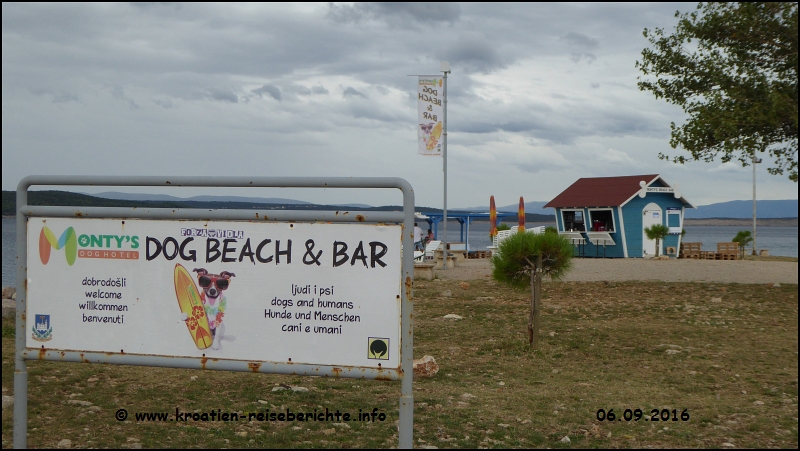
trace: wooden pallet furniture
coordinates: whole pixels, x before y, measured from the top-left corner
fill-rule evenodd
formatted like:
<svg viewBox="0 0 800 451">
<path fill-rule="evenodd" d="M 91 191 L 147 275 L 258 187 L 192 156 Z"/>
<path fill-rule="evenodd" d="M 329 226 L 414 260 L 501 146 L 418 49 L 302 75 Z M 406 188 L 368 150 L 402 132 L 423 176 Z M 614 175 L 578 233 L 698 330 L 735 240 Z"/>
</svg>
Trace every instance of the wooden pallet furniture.
<svg viewBox="0 0 800 451">
<path fill-rule="evenodd" d="M 722 242 L 717 244 L 717 251 L 715 254 L 716 260 L 738 260 L 740 254 L 739 243 L 735 242 Z"/>
<path fill-rule="evenodd" d="M 702 251 L 701 250 L 699 259 L 710 260 L 716 260 L 716 253 L 713 251 Z"/>
<path fill-rule="evenodd" d="M 702 242 L 682 242 L 680 248 L 680 258 L 684 258 L 701 259 L 701 250 Z"/>
<path fill-rule="evenodd" d="M 480 259 L 487 258 L 487 254 L 490 254 L 486 251 L 470 251 L 467 255 L 468 260 L 469 259 Z"/>
</svg>

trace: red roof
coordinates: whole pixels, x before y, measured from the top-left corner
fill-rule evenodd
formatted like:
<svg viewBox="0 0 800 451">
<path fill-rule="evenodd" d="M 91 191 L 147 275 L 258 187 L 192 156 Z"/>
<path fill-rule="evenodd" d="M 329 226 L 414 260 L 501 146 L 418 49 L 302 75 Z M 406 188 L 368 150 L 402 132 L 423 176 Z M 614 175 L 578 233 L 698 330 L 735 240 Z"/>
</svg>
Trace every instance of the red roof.
<svg viewBox="0 0 800 451">
<path fill-rule="evenodd" d="M 641 187 L 639 183 L 643 181 L 648 184 L 658 178 L 659 174 L 649 174 L 647 175 L 639 175 L 612 177 L 582 178 L 578 180 L 548 203 L 542 208 L 597 207 L 610 207 L 619 206 L 638 193 Z"/>
</svg>

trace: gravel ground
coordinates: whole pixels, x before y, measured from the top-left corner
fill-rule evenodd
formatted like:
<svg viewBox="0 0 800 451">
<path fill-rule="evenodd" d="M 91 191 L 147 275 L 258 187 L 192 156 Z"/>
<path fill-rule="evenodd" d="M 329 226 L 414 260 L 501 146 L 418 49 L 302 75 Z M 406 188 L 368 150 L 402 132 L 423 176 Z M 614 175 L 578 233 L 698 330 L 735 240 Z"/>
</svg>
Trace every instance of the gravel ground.
<svg viewBox="0 0 800 451">
<path fill-rule="evenodd" d="M 673 259 L 669 260 L 621 259 L 573 259 L 573 268 L 565 277 L 564 281 L 614 281 L 653 280 L 669 282 L 703 282 L 759 284 L 764 283 L 779 283 L 798 284 L 798 262 L 762 261 L 718 261 Z M 462 265 L 452 269 L 436 271 L 436 276 L 441 279 L 460 280 L 471 280 L 490 277 L 491 267 L 488 259 L 483 260 L 467 260 Z"/>
</svg>

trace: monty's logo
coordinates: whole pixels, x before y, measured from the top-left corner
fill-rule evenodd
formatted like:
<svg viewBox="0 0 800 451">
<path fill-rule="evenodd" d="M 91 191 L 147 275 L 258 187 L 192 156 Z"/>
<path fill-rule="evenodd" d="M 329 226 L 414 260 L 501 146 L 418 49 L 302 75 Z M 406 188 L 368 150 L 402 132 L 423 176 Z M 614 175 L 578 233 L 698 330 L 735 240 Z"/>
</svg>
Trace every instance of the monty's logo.
<svg viewBox="0 0 800 451">
<path fill-rule="evenodd" d="M 40 232 L 39 247 L 40 258 L 43 264 L 47 264 L 50 258 L 51 249 L 59 250 L 64 249 L 67 262 L 70 267 L 74 264 L 76 257 L 85 258 L 128 259 L 139 259 L 139 252 L 134 250 L 139 247 L 139 237 L 126 235 L 91 235 L 83 234 L 78 237 L 73 227 L 67 228 L 57 240 L 50 228 L 44 226 Z"/>
<path fill-rule="evenodd" d="M 67 264 L 71 266 L 74 264 L 77 254 L 77 238 L 73 227 L 69 227 L 61 234 L 60 238 L 56 239 L 55 235 L 48 227 L 44 226 L 40 232 L 39 243 L 39 253 L 41 262 L 45 265 L 49 262 L 51 250 L 54 249 L 59 250 L 64 249 Z"/>
</svg>

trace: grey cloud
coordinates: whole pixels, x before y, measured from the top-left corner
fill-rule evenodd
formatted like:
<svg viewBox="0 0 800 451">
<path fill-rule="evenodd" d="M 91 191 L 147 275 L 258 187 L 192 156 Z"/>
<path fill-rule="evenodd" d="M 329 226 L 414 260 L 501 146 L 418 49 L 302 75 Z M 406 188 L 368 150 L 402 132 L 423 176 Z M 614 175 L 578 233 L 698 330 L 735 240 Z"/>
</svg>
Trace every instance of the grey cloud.
<svg viewBox="0 0 800 451">
<path fill-rule="evenodd" d="M 592 136 L 653 136 L 663 128 L 663 123 L 651 115 L 644 115 L 634 107 L 621 108 L 612 101 L 599 103 L 588 99 L 575 99 L 554 107 L 539 103 L 521 103 L 512 105 L 473 101 L 469 110 L 458 109 L 454 108 L 448 117 L 450 130 L 457 133 L 486 134 L 501 132 L 520 134 L 541 140 L 548 143 L 566 145 L 573 144 L 578 138 Z"/>
<path fill-rule="evenodd" d="M 560 38 L 561 41 L 566 41 L 573 50 L 570 53 L 570 58 L 573 62 L 578 63 L 583 60 L 590 64 L 598 59 L 595 54 L 588 51 L 599 47 L 599 41 L 586 35 L 574 32 L 570 32 Z"/>
<path fill-rule="evenodd" d="M 313 92 L 308 88 L 302 85 L 297 84 L 293 84 L 283 89 L 287 92 L 290 92 L 295 94 L 304 95 L 309 95 Z"/>
<path fill-rule="evenodd" d="M 121 86 L 117 86 L 112 89 L 112 96 L 116 99 L 125 101 L 131 109 L 139 109 L 141 108 L 132 98 L 125 96 L 124 90 Z"/>
<path fill-rule="evenodd" d="M 168 109 L 173 108 L 174 106 L 173 102 L 171 100 L 167 99 L 164 100 L 160 99 L 153 99 L 153 102 L 157 105 L 163 108 Z"/>
<path fill-rule="evenodd" d="M 594 89 L 596 89 L 600 87 L 600 84 L 595 82 L 591 83 L 590 86 Z"/>
<path fill-rule="evenodd" d="M 282 100 L 281 92 L 279 88 L 272 84 L 265 84 L 260 88 L 256 89 L 250 92 L 261 97 L 265 94 L 269 95 L 269 96 L 278 101 Z"/>
<path fill-rule="evenodd" d="M 367 95 L 351 87 L 344 88 L 343 95 L 345 98 L 350 97 L 358 96 L 363 98 L 367 98 Z"/>
<path fill-rule="evenodd" d="M 505 66 L 495 46 L 491 45 L 486 36 L 479 32 L 470 32 L 461 33 L 453 43 L 443 51 L 437 53 L 440 59 L 449 61 L 454 65 L 466 66 L 467 70 L 482 72 L 486 73 L 496 68 Z"/>
<path fill-rule="evenodd" d="M 38 96 L 49 97 L 52 103 L 80 102 L 80 101 L 76 93 L 66 92 L 55 93 L 50 90 L 46 89 L 38 88 L 33 88 L 28 90 L 33 94 Z"/>
<path fill-rule="evenodd" d="M 294 83 L 289 86 L 284 88 L 284 91 L 291 92 L 300 95 L 325 95 L 329 94 L 329 91 L 321 85 L 312 86 L 311 88 L 306 88 L 308 87 L 298 84 Z"/>
<path fill-rule="evenodd" d="M 577 63 L 584 59 L 590 64 L 595 61 L 596 61 L 597 57 L 593 54 L 588 52 L 575 52 L 570 54 L 570 58 L 573 62 Z"/>
<path fill-rule="evenodd" d="M 353 5 L 340 5 L 330 4 L 327 17 L 335 22 L 348 23 L 358 23 L 369 19 L 380 20 L 392 25 L 403 27 L 412 27 L 420 23 L 425 24 L 444 22 L 452 24 L 459 20 L 461 13 L 460 5 L 454 3 L 432 2 L 416 2 L 400 3 L 368 2 L 366 3 L 357 3 Z"/>
<path fill-rule="evenodd" d="M 214 100 L 223 101 L 233 103 L 238 103 L 238 96 L 232 92 L 228 90 L 224 90 L 216 88 L 207 88 L 208 97 Z"/>
<path fill-rule="evenodd" d="M 80 101 L 76 93 L 61 93 L 59 94 L 52 94 L 52 102 L 55 103 L 80 102 Z"/>
<path fill-rule="evenodd" d="M 523 171 L 529 173 L 537 173 L 543 171 L 551 171 L 563 169 L 569 167 L 569 166 L 558 161 L 551 161 L 539 159 L 539 160 L 532 162 L 521 162 L 516 164 L 517 167 Z"/>
<path fill-rule="evenodd" d="M 579 33 L 574 32 L 570 32 L 560 39 L 567 41 L 571 45 L 582 47 L 588 49 L 593 49 L 599 47 L 599 41 L 586 35 Z"/>
</svg>

